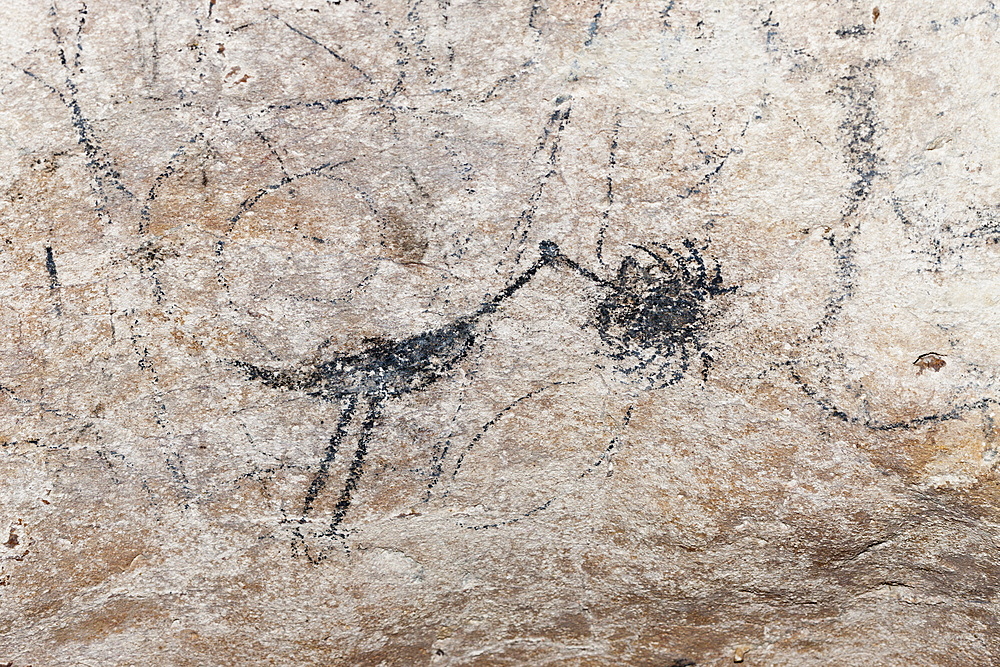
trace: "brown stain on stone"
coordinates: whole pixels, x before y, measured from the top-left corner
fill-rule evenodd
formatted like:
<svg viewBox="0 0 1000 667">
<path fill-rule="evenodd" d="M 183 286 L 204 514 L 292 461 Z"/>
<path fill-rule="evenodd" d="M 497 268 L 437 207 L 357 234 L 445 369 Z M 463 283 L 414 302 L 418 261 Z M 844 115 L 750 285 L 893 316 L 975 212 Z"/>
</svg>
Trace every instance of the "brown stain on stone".
<svg viewBox="0 0 1000 667">
<path fill-rule="evenodd" d="M 90 180 L 81 152 L 58 152 L 28 156 L 22 161 L 10 186 L 0 196 L 0 204 L 11 204 L 14 208 L 5 215 L 5 229 L 16 234 L 20 242 L 48 240 L 58 250 L 63 240 L 76 246 L 99 242 L 104 234 L 104 226 L 98 222 L 91 203 L 92 193 L 85 185 Z M 17 209 L 30 212 L 30 217 L 15 216 Z"/>
<path fill-rule="evenodd" d="M 380 219 L 382 224 L 381 245 L 387 255 L 392 258 L 403 263 L 419 262 L 423 259 L 428 247 L 428 241 L 424 227 L 412 217 L 397 209 L 391 208 L 386 208 L 381 211 Z"/>
<path fill-rule="evenodd" d="M 266 240 L 271 244 L 296 252 L 326 252 L 372 254 L 377 242 L 377 225 L 374 214 L 361 195 L 332 173 L 328 179 L 318 174 L 299 178 L 276 190 L 269 187 L 281 181 L 283 175 L 279 173 L 268 176 L 260 175 L 257 180 L 260 189 L 249 189 L 243 184 L 239 189 L 244 198 L 235 203 L 213 231 L 228 233 L 233 244 Z"/>
<path fill-rule="evenodd" d="M 703 599 L 669 600 L 648 597 L 633 604 L 611 607 L 602 606 L 593 610 L 598 617 L 613 617 L 622 621 L 608 640 L 612 649 L 607 653 L 619 659 L 619 664 L 659 666 L 675 664 L 676 660 L 690 660 L 697 664 L 716 664 L 716 660 L 724 655 L 725 647 L 733 637 L 753 636 L 759 632 L 770 614 L 754 604 L 754 614 L 748 614 L 734 605 L 725 603 L 720 596 L 708 594 Z"/>
<path fill-rule="evenodd" d="M 431 640 L 425 642 L 416 642 L 410 643 L 398 640 L 388 642 L 386 646 L 372 651 L 356 652 L 351 654 L 349 664 L 356 665 L 360 667 L 374 667 L 382 665 L 415 665 L 428 664 L 432 655 Z"/>
<path fill-rule="evenodd" d="M 873 434 L 854 429 L 857 433 L 852 437 L 879 467 L 897 474 L 910 484 L 925 485 L 937 475 L 956 475 L 968 480 L 961 489 L 952 490 L 963 495 L 995 478 L 996 473 L 992 471 L 984 458 L 990 448 L 987 419 L 981 413 L 972 412 L 960 418 L 933 423 L 919 428 Z M 989 484 L 977 493 L 993 493 Z"/>
<path fill-rule="evenodd" d="M 912 363 L 919 368 L 918 375 L 929 369 L 935 372 L 939 372 L 943 367 L 947 365 L 941 354 L 931 352 L 923 354 Z"/>
<path fill-rule="evenodd" d="M 546 636 L 564 641 L 576 639 L 584 639 L 591 636 L 593 629 L 590 619 L 587 614 L 579 612 L 568 612 L 554 618 L 551 623 L 551 627 L 545 632 Z"/>
<path fill-rule="evenodd" d="M 150 537 L 136 521 L 143 513 L 142 499 L 149 496 L 125 483 L 108 487 L 104 481 L 108 475 L 107 461 L 88 449 L 69 451 L 34 447 L 27 451 L 52 471 L 53 492 L 49 496 L 50 502 L 34 522 L 27 521 L 18 530 L 19 551 L 24 551 L 23 563 L 14 572 L 22 590 L 34 590 L 33 596 L 10 600 L 10 610 L 17 610 L 25 622 L 35 622 L 71 605 L 82 595 L 126 572 L 139 554 L 155 554 L 157 549 L 149 547 Z M 67 507 L 66 497 L 74 498 L 75 505 Z"/>
<path fill-rule="evenodd" d="M 138 216 L 146 234 L 161 235 L 173 229 L 191 225 L 216 233 L 226 232 L 231 226 L 230 219 L 240 211 L 240 202 L 254 194 L 256 188 L 265 187 L 280 182 L 283 176 L 278 160 L 267 152 L 267 147 L 259 141 L 244 139 L 229 152 L 201 143 L 194 143 L 184 146 L 185 152 L 164 165 L 157 166 L 164 170 L 150 178 L 148 188 L 142 192 L 143 208 L 145 212 Z M 232 161 L 234 156 L 240 156 L 237 162 Z"/>
<path fill-rule="evenodd" d="M 126 571 L 133 561 L 141 552 L 132 547 L 107 544 L 88 549 L 88 545 L 76 545 L 75 552 L 61 552 L 57 559 L 36 545 L 26 558 L 38 570 L 31 572 L 22 571 L 21 578 L 24 584 L 30 579 L 32 587 L 45 592 L 32 599 L 24 608 L 25 618 L 49 616 L 71 604 L 74 596 L 101 584 L 105 581 Z"/>
<path fill-rule="evenodd" d="M 222 220 L 234 207 L 221 205 L 219 194 L 211 185 L 204 166 L 195 163 L 181 165 L 158 189 L 155 200 L 148 203 L 148 219 L 145 224 L 145 231 L 154 235 L 164 234 L 171 229 L 191 222 L 201 227 L 214 230 L 222 226 Z"/>
<path fill-rule="evenodd" d="M 132 626 L 147 625 L 166 618 L 167 614 L 161 601 L 152 599 L 132 598 L 118 598 L 109 600 L 91 612 L 74 614 L 72 622 L 53 631 L 52 639 L 58 642 L 93 642 L 124 631 Z"/>
<path fill-rule="evenodd" d="M 15 547 L 20 544 L 17 533 L 18 526 L 23 525 L 23 521 L 19 520 L 15 524 L 10 527 L 7 541 L 2 544 L 9 549 Z"/>
</svg>

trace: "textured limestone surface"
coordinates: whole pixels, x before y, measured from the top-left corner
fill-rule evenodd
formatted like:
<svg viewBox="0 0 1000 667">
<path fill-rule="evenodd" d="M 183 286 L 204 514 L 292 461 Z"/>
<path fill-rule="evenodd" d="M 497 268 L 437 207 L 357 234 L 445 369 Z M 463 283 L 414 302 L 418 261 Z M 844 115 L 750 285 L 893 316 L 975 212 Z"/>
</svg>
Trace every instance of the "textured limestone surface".
<svg viewBox="0 0 1000 667">
<path fill-rule="evenodd" d="M 959 666 L 1000 664 L 1000 425 L 1000 138 L 1000 14 L 991 2 L 736 0 L 86 0 L 0 3 L 0 665 L 590 665 Z"/>
</svg>

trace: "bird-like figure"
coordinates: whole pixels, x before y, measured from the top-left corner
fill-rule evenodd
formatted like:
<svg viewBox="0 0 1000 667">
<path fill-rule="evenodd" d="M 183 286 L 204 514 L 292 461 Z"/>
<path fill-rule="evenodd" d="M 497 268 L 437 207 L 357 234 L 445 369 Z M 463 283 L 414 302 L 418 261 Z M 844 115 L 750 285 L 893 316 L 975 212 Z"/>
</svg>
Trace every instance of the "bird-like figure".
<svg viewBox="0 0 1000 667">
<path fill-rule="evenodd" d="M 707 299 L 729 290 L 721 286 L 721 273 L 709 272 L 693 244 L 685 241 L 688 256 L 666 249 L 672 262 L 643 247 L 634 246 L 656 259 L 652 267 L 642 268 L 634 257 L 624 258 L 616 276 L 607 281 L 566 256 L 553 241 L 539 243 L 539 258 L 498 293 L 475 310 L 442 327 L 397 340 L 373 339 L 361 352 L 339 355 L 311 367 L 273 370 L 237 360 L 229 363 L 243 370 L 247 378 L 277 389 L 296 390 L 339 405 L 339 419 L 303 501 L 295 538 L 304 542 L 301 526 L 310 522 L 310 515 L 328 483 L 331 466 L 344 445 L 352 423 L 363 414 L 354 453 L 327 528 L 317 536 L 346 538 L 341 526 L 363 473 L 371 435 L 380 417 L 384 402 L 425 388 L 448 375 L 474 348 L 481 320 L 490 315 L 525 286 L 545 267 L 564 268 L 594 284 L 605 294 L 596 306 L 592 322 L 606 347 L 605 355 L 617 364 L 630 362 L 620 369 L 628 382 L 634 372 L 651 364 L 654 358 L 685 357 L 667 373 L 661 366 L 652 377 L 662 386 L 676 382 L 687 368 L 691 348 L 697 347 Z M 305 551 L 310 560 L 322 559 Z"/>
</svg>

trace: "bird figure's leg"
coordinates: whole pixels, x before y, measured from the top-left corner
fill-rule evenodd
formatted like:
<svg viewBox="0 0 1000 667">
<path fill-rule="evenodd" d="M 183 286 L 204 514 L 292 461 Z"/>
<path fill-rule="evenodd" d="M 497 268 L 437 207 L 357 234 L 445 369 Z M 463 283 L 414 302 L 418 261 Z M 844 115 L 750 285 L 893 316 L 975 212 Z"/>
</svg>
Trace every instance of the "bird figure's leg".
<svg viewBox="0 0 1000 667">
<path fill-rule="evenodd" d="M 335 458 L 346 435 L 347 428 L 353 416 L 358 400 L 356 395 L 352 394 L 343 399 L 341 411 L 335 432 L 331 435 L 318 470 L 307 491 L 303 506 L 301 523 L 304 523 L 315 502 L 325 486 L 329 475 L 329 468 Z"/>
<path fill-rule="evenodd" d="M 358 399 L 356 395 L 352 394 L 343 398 L 341 402 L 340 413 L 335 431 L 330 437 L 318 470 L 315 475 L 307 490 L 298 526 L 294 528 L 293 553 L 297 553 L 300 546 L 308 559 L 314 563 L 324 559 L 312 556 L 306 541 L 306 537 L 303 533 L 303 527 L 308 521 L 308 517 L 317 499 L 327 483 L 330 467 L 340 449 L 343 442 L 346 437 L 348 427 L 354 415 Z"/>
<path fill-rule="evenodd" d="M 366 416 L 362 425 L 354 457 L 349 467 L 346 480 L 335 508 L 327 535 L 344 538 L 346 535 L 338 529 L 343 520 L 351 504 L 353 493 L 356 489 L 364 468 L 365 459 L 368 451 L 368 445 L 375 426 L 381 414 L 381 399 L 376 397 L 370 397 Z"/>
</svg>

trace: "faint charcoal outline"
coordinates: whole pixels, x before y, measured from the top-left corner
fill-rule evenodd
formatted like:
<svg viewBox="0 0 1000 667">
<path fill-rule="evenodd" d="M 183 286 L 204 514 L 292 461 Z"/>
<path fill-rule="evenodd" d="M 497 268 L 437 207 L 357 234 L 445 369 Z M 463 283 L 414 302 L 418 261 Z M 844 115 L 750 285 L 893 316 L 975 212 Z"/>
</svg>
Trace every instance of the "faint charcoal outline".
<svg viewBox="0 0 1000 667">
<path fill-rule="evenodd" d="M 474 348 L 479 320 L 495 313 L 501 305 L 529 283 L 543 267 L 567 268 L 605 291 L 589 324 L 597 330 L 605 349 L 601 352 L 614 364 L 620 380 L 629 383 L 644 375 L 646 389 L 664 388 L 683 379 L 696 352 L 702 351 L 702 334 L 708 319 L 708 300 L 737 288 L 724 286 L 719 264 L 710 270 L 699 252 L 707 247 L 683 240 L 684 254 L 664 244 L 654 244 L 659 252 L 637 245 L 632 246 L 654 261 L 645 265 L 632 256 L 624 257 L 614 278 L 607 281 L 565 255 L 552 240 L 539 243 L 540 258 L 476 310 L 444 326 L 400 340 L 370 339 L 362 351 L 351 354 L 335 354 L 333 358 L 310 367 L 276 370 L 237 360 L 227 362 L 248 377 L 274 389 L 297 390 L 340 406 L 338 422 L 304 498 L 295 538 L 311 561 L 316 562 L 326 557 L 309 553 L 302 530 L 329 481 L 331 467 L 346 441 L 349 428 L 364 412 L 357 441 L 327 529 L 313 536 L 343 539 L 349 535 L 341 527 L 363 474 L 370 440 L 385 401 L 426 388 L 452 371 Z M 459 454 L 451 477 L 456 475 L 464 459 L 486 431 L 499 420 L 503 412 L 488 423 Z M 448 446 L 434 452 L 429 490 L 439 482 Z M 609 448 L 585 474 L 611 455 Z M 528 516 L 548 507 L 552 500 L 524 515 Z M 497 527 L 518 519 L 475 528 Z M 541 388 L 517 400 L 529 398 Z"/>
<path fill-rule="evenodd" d="M 872 60 L 850 65 L 848 74 L 840 79 L 836 91 L 842 98 L 844 113 L 840 128 L 843 133 L 843 148 L 849 171 L 854 178 L 848 191 L 841 219 L 847 229 L 840 231 L 829 230 L 824 237 L 836 256 L 838 287 L 827 301 L 822 319 L 804 336 L 790 343 L 800 349 L 813 343 L 834 326 L 847 302 L 854 297 L 858 284 L 858 267 L 854 260 L 857 253 L 855 242 L 861 231 L 861 219 L 857 212 L 876 194 L 876 185 L 884 176 L 885 160 L 878 137 L 891 130 L 880 119 L 877 107 L 879 87 L 873 71 L 887 63 L 883 60 Z M 871 417 L 865 410 L 854 412 L 838 404 L 822 390 L 821 383 L 804 377 L 798 358 L 772 364 L 760 377 L 772 370 L 782 367 L 796 387 L 824 413 L 848 425 L 859 425 L 868 430 L 882 432 L 913 429 L 959 419 L 971 412 L 993 409 L 1000 401 L 989 396 L 953 405 L 948 409 L 908 419 L 891 421 Z M 968 219 L 950 223 L 960 229 L 954 251 L 960 253 L 967 245 L 996 243 L 996 226 L 991 209 L 970 206 Z M 907 210 L 904 201 L 895 196 L 888 196 L 885 201 L 891 207 L 911 239 L 915 241 L 912 218 L 919 216 L 918 210 Z M 940 272 L 946 252 L 942 242 L 946 235 L 936 234 L 929 241 L 930 249 L 924 251 L 931 261 L 931 271 Z M 920 374 L 924 369 L 920 363 L 914 362 Z"/>
<path fill-rule="evenodd" d="M 606 478 L 613 475 L 613 457 L 620 449 L 622 434 L 630 423 L 635 405 L 629 404 L 615 435 L 611 438 L 609 444 L 589 466 L 577 477 L 582 479 L 598 471 L 602 464 L 606 464 L 604 468 Z M 509 519 L 486 523 L 470 524 L 458 523 L 464 528 L 478 531 L 497 528 L 517 523 L 546 509 L 555 501 L 557 497 L 552 497 L 542 503 Z M 483 428 L 461 452 L 454 466 L 451 477 L 455 478 L 460 470 L 463 460 L 488 430 L 509 410 L 519 402 L 536 394 L 542 390 L 536 390 L 520 398 L 487 423 Z M 440 479 L 441 473 L 440 462 L 446 450 L 435 460 L 438 464 L 436 470 L 437 474 L 428 485 L 428 498 L 431 491 Z"/>
<path fill-rule="evenodd" d="M 847 302 L 854 297 L 858 284 L 858 267 L 854 260 L 858 251 L 855 242 L 861 231 L 860 209 L 876 195 L 876 185 L 884 176 L 885 159 L 878 139 L 887 129 L 878 114 L 878 82 L 874 75 L 875 68 L 887 64 L 883 59 L 850 64 L 848 73 L 840 78 L 833 92 L 842 100 L 844 114 L 840 126 L 843 150 L 848 172 L 853 179 L 845 194 L 845 204 L 840 216 L 844 229 L 828 229 L 823 237 L 832 251 L 837 268 L 836 287 L 826 301 L 822 318 L 805 334 L 788 342 L 791 347 L 801 350 L 813 344 L 836 324 Z M 846 424 L 857 425 L 873 431 L 909 430 L 926 425 L 958 419 L 969 412 L 1000 404 L 996 399 L 986 397 L 952 406 L 951 409 L 904 420 L 892 421 L 879 420 L 864 413 L 855 414 L 825 396 L 819 382 L 807 378 L 802 371 L 802 360 L 795 358 L 773 362 L 757 376 L 759 380 L 778 368 L 786 373 L 793 384 L 822 412 Z M 964 237 L 989 239 L 992 228 L 987 214 L 976 216 L 982 221 L 968 232 Z M 912 226 L 909 217 L 914 213 L 905 211 L 900 199 L 890 196 L 887 200 L 905 228 Z M 939 240 L 934 240 L 933 247 L 934 270 L 939 270 L 942 253 Z"/>
</svg>

